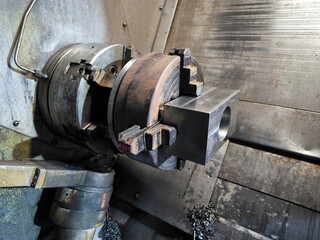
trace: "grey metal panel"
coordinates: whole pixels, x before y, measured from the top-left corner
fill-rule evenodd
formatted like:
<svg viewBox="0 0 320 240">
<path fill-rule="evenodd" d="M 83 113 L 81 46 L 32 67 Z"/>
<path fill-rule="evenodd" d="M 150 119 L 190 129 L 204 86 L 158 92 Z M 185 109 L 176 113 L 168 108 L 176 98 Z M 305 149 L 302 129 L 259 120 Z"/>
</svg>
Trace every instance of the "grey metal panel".
<svg viewBox="0 0 320 240">
<path fill-rule="evenodd" d="M 285 0 L 275 1 L 236 0 L 220 1 L 199 0 L 199 1 L 186 0 L 179 3 L 167 44 L 166 50 L 179 46 L 187 46 L 196 57 L 203 69 L 206 85 L 232 88 L 241 90 L 240 105 L 237 131 L 235 135 L 236 139 L 260 144 L 305 155 L 319 157 L 320 139 L 319 115 L 311 112 L 320 112 L 320 73 L 319 69 L 320 45 L 319 35 L 320 17 L 320 2 L 311 0 L 300 1 L 296 0 L 289 1 Z M 254 102 L 261 104 L 255 106 Z"/>
<path fill-rule="evenodd" d="M 320 158 L 320 113 L 305 111 L 262 104 L 239 101 L 238 121 L 235 133 L 232 137 L 236 139 L 282 149 L 312 157 Z"/>
<path fill-rule="evenodd" d="M 62 47 L 74 43 L 105 43 L 109 44 L 120 43 L 136 47 L 135 53 L 145 53 L 151 50 L 161 15 L 159 6 L 164 4 L 164 0 L 151 1 L 147 0 L 140 1 L 116 0 L 109 1 L 99 0 L 83 0 L 80 4 L 78 0 L 62 1 L 48 0 L 44 1 L 37 1 L 28 18 L 20 52 L 20 62 L 28 68 L 41 69 L 52 54 Z M 24 11 L 30 1 L 17 1 L 5 0 L 0 2 L 0 30 L 2 34 L 0 40 L 0 85 L 0 125 L 32 137 L 37 135 L 34 125 L 33 113 L 35 100 L 34 94 L 36 82 L 25 77 L 14 66 L 10 69 L 7 64 L 14 38 Z M 15 119 L 21 123 L 15 128 L 12 124 Z M 123 28 L 124 22 L 128 24 Z"/>
<path fill-rule="evenodd" d="M 320 112 L 320 72 L 318 67 L 320 42 L 318 37 L 320 22 L 320 3 L 312 0 L 272 1 L 241 0 L 215 1 L 201 0 L 199 1 L 184 1 L 179 4 L 167 46 L 167 50 L 177 45 L 188 46 L 204 67 L 204 72 L 207 77 L 207 83 L 214 86 L 240 88 L 242 92 L 241 99 L 251 101 L 278 105 Z"/>
<path fill-rule="evenodd" d="M 212 198 L 212 202 L 216 205 L 218 215 L 245 228 L 256 232 L 262 234 L 271 239 L 292 240 L 304 239 L 315 240 L 320 238 L 320 213 L 267 195 L 232 183 L 224 180 L 218 179 Z"/>
<path fill-rule="evenodd" d="M 154 39 L 153 45 L 152 48 L 152 52 L 164 52 L 167 40 L 170 30 L 171 26 L 175 13 L 178 2 L 178 0 L 166 0 L 164 6 L 159 6 L 159 10 L 163 11 L 162 12 L 161 18 L 159 24 L 156 35 Z"/>
<path fill-rule="evenodd" d="M 227 180 L 265 193 L 315 210 L 320 211 L 320 189 L 319 185 L 320 181 L 320 167 L 317 165 L 282 156 L 231 143 L 230 143 L 228 148 L 222 165 L 219 173 L 219 177 Z"/>
<path fill-rule="evenodd" d="M 205 166 L 200 165 L 187 161 L 184 169 L 180 171 L 176 170 L 166 171 L 159 170 L 137 162 L 127 158 L 121 158 L 115 169 L 117 173 L 115 177 L 114 190 L 114 195 L 118 198 L 133 205 L 138 208 L 188 233 L 192 233 L 190 224 L 186 220 L 186 216 L 190 207 L 199 204 L 208 204 L 215 184 L 222 160 L 226 150 L 228 142 L 226 142 L 209 163 Z"/>
<path fill-rule="evenodd" d="M 252 239 L 259 240 L 271 240 L 271 238 L 269 238 L 262 234 L 258 233 L 240 225 L 234 221 L 232 219 L 231 221 L 218 216 L 219 222 L 215 223 L 213 227 L 214 235 L 214 239 L 217 240 L 254 240 Z"/>
</svg>

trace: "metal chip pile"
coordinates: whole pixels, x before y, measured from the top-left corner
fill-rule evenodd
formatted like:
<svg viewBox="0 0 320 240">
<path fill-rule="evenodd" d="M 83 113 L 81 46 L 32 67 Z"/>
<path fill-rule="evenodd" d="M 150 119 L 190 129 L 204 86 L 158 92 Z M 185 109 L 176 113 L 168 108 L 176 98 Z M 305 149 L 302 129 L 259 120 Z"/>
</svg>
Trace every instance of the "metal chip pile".
<svg viewBox="0 0 320 240">
<path fill-rule="evenodd" d="M 107 217 L 103 224 L 103 226 L 100 231 L 98 235 L 98 237 L 104 240 L 121 240 L 121 232 L 117 223 L 112 218 L 108 217 Z"/>
<path fill-rule="evenodd" d="M 187 217 L 188 221 L 192 224 L 194 235 L 194 239 L 198 239 L 203 240 L 205 239 L 208 240 L 212 239 L 213 235 L 213 226 L 215 222 L 218 222 L 218 220 L 214 206 L 211 202 L 207 205 L 201 205 L 195 206 L 190 209 L 188 214 Z"/>
</svg>

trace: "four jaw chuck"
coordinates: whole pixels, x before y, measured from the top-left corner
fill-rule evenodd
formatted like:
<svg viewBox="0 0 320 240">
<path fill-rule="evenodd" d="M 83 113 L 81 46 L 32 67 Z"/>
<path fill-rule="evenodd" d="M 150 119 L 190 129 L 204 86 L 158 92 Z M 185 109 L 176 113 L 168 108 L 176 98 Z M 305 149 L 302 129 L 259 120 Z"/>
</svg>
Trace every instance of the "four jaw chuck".
<svg viewBox="0 0 320 240">
<path fill-rule="evenodd" d="M 39 82 L 37 91 L 39 108 L 43 119 L 54 132 L 76 143 L 87 147 L 98 153 L 108 155 L 115 151 L 120 151 L 133 159 L 160 169 L 182 168 L 185 159 L 202 164 L 206 164 L 214 154 L 231 135 L 235 129 L 239 91 L 204 86 L 203 76 L 199 64 L 191 54 L 190 49 L 174 49 L 168 53 L 150 53 L 137 58 L 131 58 L 131 48 L 119 44 L 108 46 L 101 44 L 76 44 L 61 49 L 50 58 L 42 71 L 49 77 Z"/>
</svg>

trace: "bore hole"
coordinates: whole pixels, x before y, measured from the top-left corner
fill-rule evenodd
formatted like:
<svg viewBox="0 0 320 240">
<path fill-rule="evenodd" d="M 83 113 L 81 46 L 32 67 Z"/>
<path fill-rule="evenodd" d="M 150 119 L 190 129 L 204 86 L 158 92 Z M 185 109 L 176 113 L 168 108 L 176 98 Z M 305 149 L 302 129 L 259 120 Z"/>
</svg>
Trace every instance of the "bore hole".
<svg viewBox="0 0 320 240">
<path fill-rule="evenodd" d="M 90 46 L 91 49 L 95 47 L 96 46 Z"/>
<path fill-rule="evenodd" d="M 221 142 L 225 140 L 227 136 L 230 124 L 231 111 L 230 107 L 227 107 L 224 111 L 222 115 L 222 117 L 220 121 L 219 129 L 218 133 L 219 139 Z"/>
<path fill-rule="evenodd" d="M 114 65 L 113 64 L 110 68 L 110 72 L 112 75 L 116 75 L 117 73 L 117 67 Z"/>
<path fill-rule="evenodd" d="M 80 68 L 78 71 L 79 74 L 82 74 L 84 70 L 84 68 Z"/>
</svg>

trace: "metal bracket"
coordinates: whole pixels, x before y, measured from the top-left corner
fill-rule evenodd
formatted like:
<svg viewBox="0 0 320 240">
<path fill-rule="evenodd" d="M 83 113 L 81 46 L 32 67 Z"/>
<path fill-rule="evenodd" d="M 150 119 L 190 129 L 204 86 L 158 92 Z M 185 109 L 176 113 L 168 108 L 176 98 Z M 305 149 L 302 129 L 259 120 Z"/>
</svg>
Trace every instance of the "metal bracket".
<svg viewBox="0 0 320 240">
<path fill-rule="evenodd" d="M 129 152 L 136 155 L 143 151 L 155 150 L 162 145 L 168 145 L 166 146 L 172 145 L 175 141 L 177 136 L 177 132 L 175 128 L 170 126 L 159 123 L 157 123 L 149 127 L 141 129 L 140 130 L 140 126 L 136 125 L 133 126 L 118 134 L 118 138 L 119 144 L 119 148 L 124 151 Z"/>
<path fill-rule="evenodd" d="M 97 173 L 92 171 L 88 171 L 81 168 L 66 164 L 59 161 L 37 160 L 33 161 L 27 160 L 15 161 L 17 160 L 0 160 L 0 187 L 23 187 L 42 188 L 65 187 L 80 187 L 84 188 L 93 187 L 105 188 L 113 178 L 114 172 L 110 169 L 103 173 Z M 101 177 L 101 179 L 96 181 L 95 179 Z M 106 175 L 110 175 L 110 180 Z"/>
</svg>

